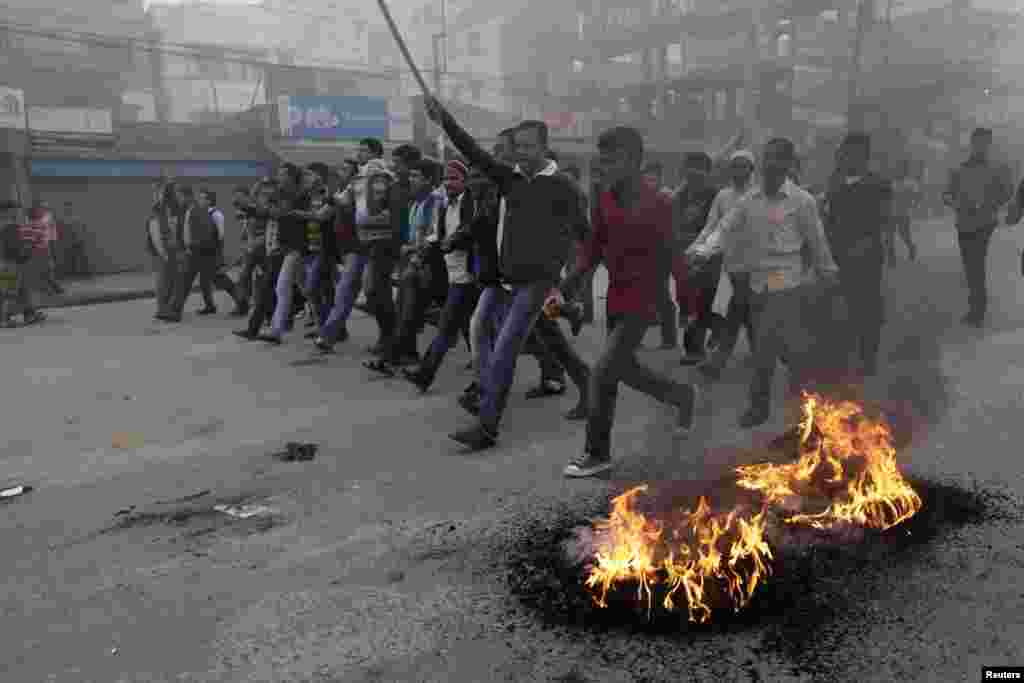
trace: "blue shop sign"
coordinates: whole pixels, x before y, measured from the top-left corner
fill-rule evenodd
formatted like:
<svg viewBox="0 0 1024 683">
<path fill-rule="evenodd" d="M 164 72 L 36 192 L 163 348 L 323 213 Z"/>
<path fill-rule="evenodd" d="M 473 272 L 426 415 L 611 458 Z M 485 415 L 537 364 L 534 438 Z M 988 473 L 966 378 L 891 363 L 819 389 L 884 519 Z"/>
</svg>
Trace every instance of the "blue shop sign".
<svg viewBox="0 0 1024 683">
<path fill-rule="evenodd" d="M 387 138 L 389 127 L 388 100 L 383 98 L 352 96 L 287 96 L 279 98 L 279 116 L 284 137 L 295 139 L 332 140 L 372 137 L 382 139 Z"/>
</svg>

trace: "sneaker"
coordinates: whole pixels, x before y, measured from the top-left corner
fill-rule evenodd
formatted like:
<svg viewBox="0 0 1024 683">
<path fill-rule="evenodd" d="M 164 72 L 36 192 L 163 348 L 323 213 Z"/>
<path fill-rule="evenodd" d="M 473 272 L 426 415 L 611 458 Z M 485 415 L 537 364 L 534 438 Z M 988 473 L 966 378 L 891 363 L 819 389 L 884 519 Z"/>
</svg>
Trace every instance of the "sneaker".
<svg viewBox="0 0 1024 683">
<path fill-rule="evenodd" d="M 315 346 L 320 352 L 324 354 L 328 354 L 333 353 L 333 345 L 326 339 L 322 337 L 317 337 L 314 342 Z"/>
<path fill-rule="evenodd" d="M 363 362 L 363 366 L 368 369 L 379 374 L 389 377 L 394 377 L 396 373 L 395 366 L 383 359 L 375 359 Z"/>
<path fill-rule="evenodd" d="M 589 453 L 584 454 L 572 460 L 564 469 L 564 475 L 571 478 L 582 478 L 591 477 L 609 470 L 612 468 L 612 459 L 608 456 L 599 456 Z"/>
<path fill-rule="evenodd" d="M 259 340 L 268 343 L 272 345 L 278 346 L 282 344 L 282 340 L 281 337 L 271 333 L 267 334 L 260 334 L 258 337 Z"/>
<path fill-rule="evenodd" d="M 308 331 L 304 334 L 304 338 L 311 340 L 316 339 L 320 336 L 318 330 L 315 329 Z"/>
<path fill-rule="evenodd" d="M 254 334 L 247 329 L 240 330 L 235 330 L 231 333 L 235 336 L 247 341 L 253 341 L 257 339 L 258 335 Z"/>
<path fill-rule="evenodd" d="M 213 315 L 217 313 L 217 309 L 214 307 L 204 307 L 196 311 L 196 315 L 205 316 Z"/>
<path fill-rule="evenodd" d="M 404 378 L 418 388 L 421 393 L 426 393 L 429 389 L 432 382 L 430 380 L 422 370 L 418 369 L 414 370 L 409 368 L 402 368 L 402 374 Z"/>
<path fill-rule="evenodd" d="M 696 412 L 699 401 L 700 394 L 700 390 L 698 386 L 694 384 L 685 385 L 686 395 L 684 399 L 678 406 L 677 423 L 674 432 L 674 436 L 681 438 L 688 437 L 694 426 Z"/>
<path fill-rule="evenodd" d="M 450 435 L 450 438 L 465 446 L 471 451 L 476 452 L 488 449 L 494 447 L 497 443 L 497 436 L 489 431 L 481 425 L 456 432 Z"/>
<path fill-rule="evenodd" d="M 461 394 L 457 400 L 458 403 L 466 412 L 475 417 L 479 416 L 480 411 L 479 398 L 478 394 L 465 392 L 465 393 Z"/>
<path fill-rule="evenodd" d="M 738 423 L 740 428 L 745 429 L 751 429 L 762 425 L 766 423 L 770 417 L 770 410 L 766 408 L 750 408 L 741 416 Z"/>
<path fill-rule="evenodd" d="M 962 319 L 962 323 L 973 327 L 980 328 L 984 326 L 983 317 L 972 313 L 967 313 Z"/>
</svg>

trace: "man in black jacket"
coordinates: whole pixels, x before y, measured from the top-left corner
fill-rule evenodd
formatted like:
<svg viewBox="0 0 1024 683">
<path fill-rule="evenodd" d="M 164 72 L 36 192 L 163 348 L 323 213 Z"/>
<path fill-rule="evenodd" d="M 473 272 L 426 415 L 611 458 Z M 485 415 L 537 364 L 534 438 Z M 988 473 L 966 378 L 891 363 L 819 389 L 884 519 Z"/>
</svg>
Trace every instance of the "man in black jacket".
<svg viewBox="0 0 1024 683">
<path fill-rule="evenodd" d="M 216 310 L 213 294 L 213 278 L 216 272 L 219 253 L 219 239 L 216 226 L 205 203 L 197 202 L 191 187 L 183 186 L 180 190 L 186 201 L 182 221 L 183 243 L 185 254 L 185 265 L 181 275 L 181 279 L 176 289 L 176 297 L 170 314 L 160 319 L 171 322 L 180 322 L 186 302 L 191 293 L 197 277 L 200 279 L 200 291 L 204 301 L 204 308 L 199 311 L 203 315 Z"/>
<path fill-rule="evenodd" d="M 448 282 L 448 288 L 436 335 L 417 370 L 404 369 L 403 375 L 424 393 L 429 389 L 446 354 L 456 342 L 460 333 L 468 333 L 469 322 L 479 298 L 479 289 L 472 266 L 473 237 L 472 233 L 481 186 L 477 182 L 470 190 L 466 184 L 468 171 L 461 161 L 454 160 L 447 165 L 445 184 L 447 201 L 440 211 L 438 218 L 439 248 L 444 260 Z"/>
<path fill-rule="evenodd" d="M 432 120 L 441 125 L 454 145 L 471 164 L 477 166 L 496 183 L 505 201 L 505 213 L 500 217 L 496 236 L 500 286 L 510 294 L 511 302 L 502 322 L 493 353 L 483 369 L 479 420 L 476 426 L 453 434 L 452 438 L 475 451 L 495 446 L 501 418 L 514 377 L 517 358 L 542 309 L 546 296 L 559 280 L 568 256 L 574 226 L 585 219 L 579 213 L 578 195 L 570 180 L 557 173 L 557 165 L 546 160 L 547 126 L 541 122 L 525 122 L 518 127 L 513 138 L 516 167 L 500 162 L 484 150 L 457 123 L 435 98 L 427 98 L 427 110 Z M 490 286 L 482 294 L 481 315 L 486 316 L 496 300 L 496 287 Z"/>
<path fill-rule="evenodd" d="M 824 228 L 834 259 L 839 268 L 839 279 L 852 327 L 850 337 L 855 340 L 863 372 L 868 376 L 875 375 L 884 309 L 882 286 L 885 256 L 884 245 L 884 230 L 889 221 L 892 196 L 891 183 L 868 170 L 870 155 L 870 136 L 862 133 L 850 133 L 843 141 L 836 154 L 836 169 L 830 180 L 825 202 L 826 208 Z"/>
</svg>

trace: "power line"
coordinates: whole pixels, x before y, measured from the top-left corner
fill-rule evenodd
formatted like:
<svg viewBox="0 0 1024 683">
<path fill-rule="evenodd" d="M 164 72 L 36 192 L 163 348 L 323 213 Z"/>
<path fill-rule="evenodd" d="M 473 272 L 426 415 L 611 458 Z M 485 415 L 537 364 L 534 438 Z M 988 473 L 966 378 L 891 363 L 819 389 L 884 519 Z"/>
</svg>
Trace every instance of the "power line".
<svg viewBox="0 0 1024 683">
<path fill-rule="evenodd" d="M 284 64 L 237 53 L 254 52 L 252 48 L 240 46 L 224 46 L 212 44 L 188 43 L 179 43 L 162 40 L 135 38 L 127 38 L 101 33 L 77 31 L 55 32 L 36 28 L 32 25 L 6 21 L 0 23 L 0 27 L 14 35 L 28 35 L 52 39 L 63 42 L 92 45 L 113 48 L 128 48 L 145 52 L 158 52 L 163 55 L 167 55 L 237 63 L 266 68 L 316 69 L 341 71 L 366 77 L 382 79 L 411 76 L 411 70 L 392 67 L 375 70 L 357 68 L 350 64 L 324 61 L 313 65 Z M 506 81 L 511 77 L 526 75 L 522 74 L 497 75 L 474 72 L 447 72 L 447 76 L 457 79 L 485 82 Z"/>
</svg>

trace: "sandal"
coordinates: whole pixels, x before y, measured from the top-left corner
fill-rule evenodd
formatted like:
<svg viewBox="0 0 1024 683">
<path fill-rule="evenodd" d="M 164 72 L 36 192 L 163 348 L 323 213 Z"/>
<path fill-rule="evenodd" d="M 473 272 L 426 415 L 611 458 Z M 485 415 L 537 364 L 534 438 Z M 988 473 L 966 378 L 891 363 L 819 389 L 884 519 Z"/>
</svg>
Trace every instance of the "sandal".
<svg viewBox="0 0 1024 683">
<path fill-rule="evenodd" d="M 532 399 L 555 396 L 560 396 L 566 393 L 567 389 L 564 383 L 554 380 L 544 380 L 539 386 L 526 392 L 526 399 Z"/>
<path fill-rule="evenodd" d="M 390 377 L 394 377 L 396 373 L 394 367 L 392 367 L 390 363 L 382 359 L 376 359 L 364 362 L 364 367 L 370 370 Z"/>
</svg>

